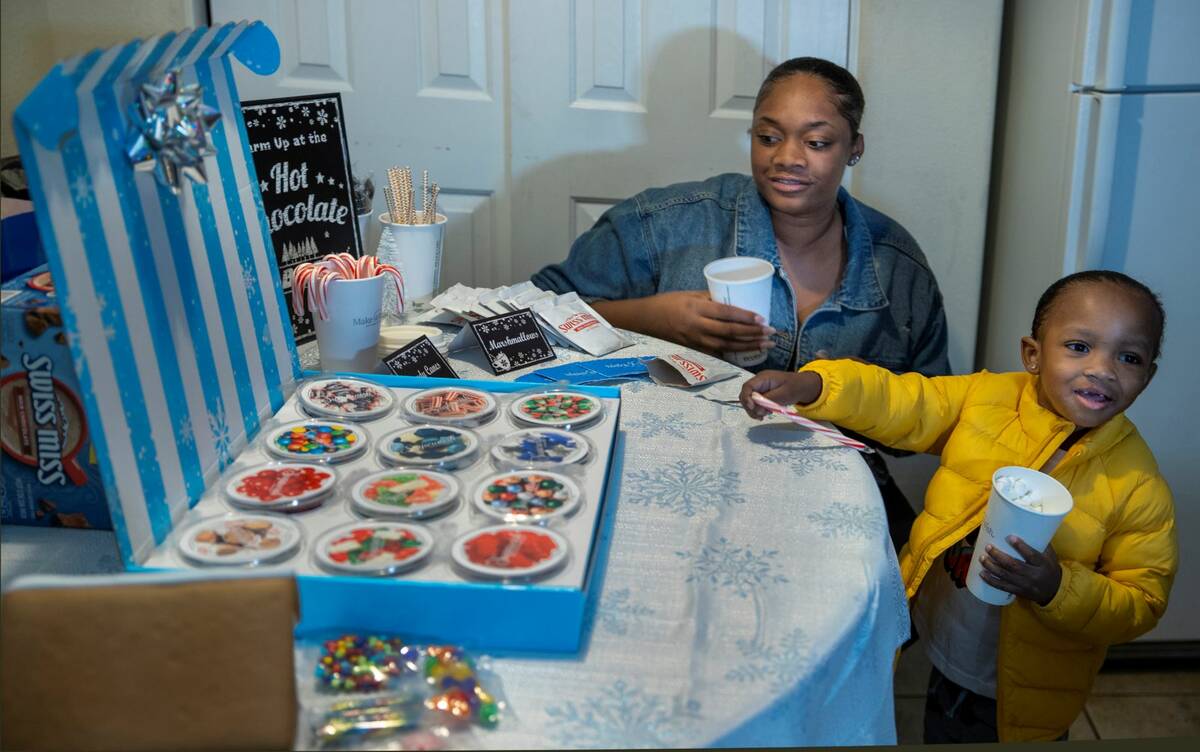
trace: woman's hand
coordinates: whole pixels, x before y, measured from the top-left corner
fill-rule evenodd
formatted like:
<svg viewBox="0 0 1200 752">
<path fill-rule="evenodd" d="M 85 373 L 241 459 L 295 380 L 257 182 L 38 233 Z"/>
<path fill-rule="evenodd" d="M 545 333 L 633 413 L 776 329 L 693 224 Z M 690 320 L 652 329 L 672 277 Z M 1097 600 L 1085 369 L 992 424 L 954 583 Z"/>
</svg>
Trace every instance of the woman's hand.
<svg viewBox="0 0 1200 752">
<path fill-rule="evenodd" d="M 652 335 L 718 356 L 724 352 L 756 351 L 775 347 L 770 337 L 776 330 L 766 324 L 762 317 L 750 311 L 713 301 L 707 293 L 698 291 L 664 292 L 644 299 L 646 317 L 642 323 Z"/>
<path fill-rule="evenodd" d="M 980 574 L 984 582 L 996 588 L 1030 600 L 1042 606 L 1048 605 L 1057 593 L 1061 583 L 1062 573 L 1056 554 L 1052 546 L 1048 545 L 1045 552 L 1037 552 L 1016 535 L 1007 537 L 1008 542 L 1020 553 L 1024 561 L 1011 557 L 989 544 L 980 560 L 984 570 Z"/>
<path fill-rule="evenodd" d="M 755 402 L 750 395 L 757 393 L 781 405 L 806 404 L 813 402 L 820 396 L 823 384 L 820 375 L 812 371 L 792 372 L 773 370 L 766 370 L 747 380 L 740 391 L 739 400 L 746 412 L 755 419 L 761 419 L 770 412 Z"/>
</svg>

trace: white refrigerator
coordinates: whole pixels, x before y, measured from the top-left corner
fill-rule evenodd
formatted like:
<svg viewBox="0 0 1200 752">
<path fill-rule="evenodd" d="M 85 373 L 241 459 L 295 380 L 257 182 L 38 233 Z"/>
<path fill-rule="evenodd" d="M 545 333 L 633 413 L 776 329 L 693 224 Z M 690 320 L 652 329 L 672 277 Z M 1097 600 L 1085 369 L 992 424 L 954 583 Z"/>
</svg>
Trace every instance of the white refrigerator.
<svg viewBox="0 0 1200 752">
<path fill-rule="evenodd" d="M 1027 331 L 1038 295 L 1057 277 L 1080 270 L 1102 268 L 1124 271 L 1160 294 L 1167 310 L 1166 341 L 1156 377 L 1128 413 L 1150 445 L 1174 493 L 1182 562 L 1166 617 L 1138 643 L 1157 643 L 1152 650 L 1191 655 L 1200 650 L 1200 43 L 1200 3 L 1195 0 L 1078 0 L 1045 4 L 1039 0 L 1018 0 L 1009 6 L 1006 31 L 1010 42 L 1002 55 L 1000 108 L 1003 113 L 994 167 L 992 206 L 980 365 L 996 371 L 1020 368 L 1015 343 Z"/>
</svg>

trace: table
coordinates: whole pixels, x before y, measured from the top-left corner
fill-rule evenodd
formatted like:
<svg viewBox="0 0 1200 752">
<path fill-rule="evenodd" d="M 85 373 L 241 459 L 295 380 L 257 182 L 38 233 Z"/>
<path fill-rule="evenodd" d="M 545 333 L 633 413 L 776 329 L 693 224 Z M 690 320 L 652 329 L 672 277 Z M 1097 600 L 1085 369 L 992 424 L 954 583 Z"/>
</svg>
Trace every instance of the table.
<svg viewBox="0 0 1200 752">
<path fill-rule="evenodd" d="M 781 421 L 753 422 L 740 408 L 699 398 L 692 393 L 639 381 L 622 385 L 624 460 L 607 568 L 585 652 L 568 660 L 496 657 L 491 662 L 512 711 L 496 731 L 478 736 L 485 745 L 506 748 L 565 747 L 658 747 L 894 744 L 896 740 L 892 687 L 893 654 L 909 633 L 908 611 L 878 489 L 859 455 Z M 13 569 L 48 571 L 114 571 L 121 568 L 111 534 L 8 528 L 3 529 L 4 577 Z M 634 344 L 611 357 L 664 354 L 683 348 L 633 333 Z M 491 378 L 476 350 L 456 354 L 450 360 L 462 378 Z M 64 563 L 45 543 L 54 534 L 60 540 L 91 535 L 73 562 Z M 590 358 L 586 354 L 559 349 L 560 363 Z M 315 347 L 300 350 L 305 368 L 316 367 Z"/>
</svg>

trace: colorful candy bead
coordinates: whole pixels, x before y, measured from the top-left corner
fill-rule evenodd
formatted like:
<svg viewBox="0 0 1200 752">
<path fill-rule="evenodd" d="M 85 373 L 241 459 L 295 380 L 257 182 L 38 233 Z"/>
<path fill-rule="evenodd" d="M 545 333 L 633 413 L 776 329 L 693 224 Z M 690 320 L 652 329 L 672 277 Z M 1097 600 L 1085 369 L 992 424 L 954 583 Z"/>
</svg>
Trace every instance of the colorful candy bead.
<svg viewBox="0 0 1200 752">
<path fill-rule="evenodd" d="M 396 677 L 417 671 L 418 652 L 398 638 L 389 638 L 375 635 L 363 636 L 348 634 L 324 643 L 324 651 L 317 664 L 315 674 L 319 684 L 324 689 L 336 692 L 368 692 L 384 688 Z"/>
</svg>

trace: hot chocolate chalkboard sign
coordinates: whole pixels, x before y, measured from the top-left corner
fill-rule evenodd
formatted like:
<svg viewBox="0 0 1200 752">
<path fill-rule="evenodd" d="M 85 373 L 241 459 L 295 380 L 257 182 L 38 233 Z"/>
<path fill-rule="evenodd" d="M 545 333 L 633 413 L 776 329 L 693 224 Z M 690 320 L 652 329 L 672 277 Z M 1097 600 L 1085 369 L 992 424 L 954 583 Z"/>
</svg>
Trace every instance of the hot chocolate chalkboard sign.
<svg viewBox="0 0 1200 752">
<path fill-rule="evenodd" d="M 315 338 L 310 312 L 299 318 L 292 312 L 292 277 L 295 267 L 304 262 L 315 261 L 331 253 L 347 252 L 360 257 L 362 245 L 353 206 L 352 179 L 340 97 L 337 93 L 293 98 L 249 101 L 241 103 L 265 214 L 271 233 L 285 297 L 297 344 Z"/>
</svg>

